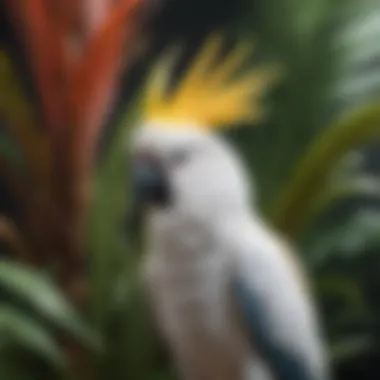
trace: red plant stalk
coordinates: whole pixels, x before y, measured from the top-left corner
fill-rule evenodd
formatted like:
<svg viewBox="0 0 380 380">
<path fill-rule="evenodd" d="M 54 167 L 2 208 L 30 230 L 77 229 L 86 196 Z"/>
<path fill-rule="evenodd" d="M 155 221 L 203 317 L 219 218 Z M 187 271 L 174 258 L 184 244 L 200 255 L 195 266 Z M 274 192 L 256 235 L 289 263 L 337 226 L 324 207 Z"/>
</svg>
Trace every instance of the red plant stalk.
<svg viewBox="0 0 380 380">
<path fill-rule="evenodd" d="M 117 93 L 117 81 L 123 69 L 125 47 L 132 43 L 137 29 L 136 13 L 140 8 L 142 0 L 121 0 L 117 1 L 105 0 L 7 0 L 8 10 L 12 16 L 16 30 L 24 44 L 35 86 L 38 92 L 43 114 L 43 121 L 47 141 L 50 148 L 52 168 L 48 182 L 36 184 L 41 189 L 36 191 L 34 199 L 28 207 L 27 211 L 30 216 L 30 226 L 38 236 L 35 240 L 45 244 L 46 260 L 51 259 L 52 252 L 57 252 L 60 263 L 63 285 L 74 299 L 78 297 L 72 287 L 83 276 L 81 265 L 84 253 L 83 241 L 85 219 L 90 198 L 91 181 L 94 158 L 102 126 Z M 127 57 L 131 60 L 135 57 Z"/>
<path fill-rule="evenodd" d="M 41 145 L 46 147 L 45 158 L 50 161 L 46 170 L 44 160 L 29 160 L 28 164 L 42 166 L 31 170 L 32 174 L 14 185 L 19 190 L 17 194 L 26 215 L 25 239 L 18 239 L 30 245 L 30 251 L 25 249 L 26 244 L 14 244 L 23 258 L 34 265 L 45 264 L 58 264 L 61 286 L 72 300 L 80 305 L 84 295 L 84 277 L 82 263 L 84 259 L 84 229 L 91 193 L 91 183 L 95 155 L 102 128 L 118 91 L 118 79 L 127 64 L 135 58 L 136 49 L 130 49 L 135 42 L 140 20 L 136 17 L 143 0 L 5 0 L 8 12 L 12 19 L 15 30 L 25 50 L 42 111 L 42 123 L 45 128 Z M 75 373 L 83 379 L 92 379 L 84 352 L 70 342 L 63 341 Z M 17 242 L 15 231 L 0 227 L 0 233 L 7 234 L 9 239 Z M 128 55 L 132 50 L 134 55 Z M 42 251 L 42 257 L 37 256 Z"/>
<path fill-rule="evenodd" d="M 91 196 L 91 185 L 93 164 L 102 126 L 117 93 L 117 81 L 122 70 L 125 45 L 130 46 L 134 32 L 138 27 L 130 22 L 127 30 L 125 26 L 125 20 L 132 17 L 136 20 L 136 12 L 140 5 L 140 0 L 124 1 L 110 9 L 108 16 L 93 34 L 84 50 L 84 54 L 73 70 L 69 89 L 72 118 L 72 129 L 68 128 L 67 153 L 68 172 L 72 175 L 72 182 L 76 188 L 69 189 L 69 193 L 74 197 L 68 202 L 76 212 L 71 213 L 75 218 L 70 225 L 76 225 L 74 231 L 80 235 L 72 239 L 81 243 L 87 210 Z M 82 249 L 78 247 L 79 256 Z"/>
</svg>

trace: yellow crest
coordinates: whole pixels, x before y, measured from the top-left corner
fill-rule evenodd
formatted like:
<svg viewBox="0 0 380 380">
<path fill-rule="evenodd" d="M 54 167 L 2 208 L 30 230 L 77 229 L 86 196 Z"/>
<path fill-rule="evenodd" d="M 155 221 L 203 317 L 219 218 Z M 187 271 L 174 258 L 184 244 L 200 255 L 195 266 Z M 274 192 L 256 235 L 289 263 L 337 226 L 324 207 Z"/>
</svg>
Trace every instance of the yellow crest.
<svg viewBox="0 0 380 380">
<path fill-rule="evenodd" d="M 257 68 L 234 80 L 232 77 L 248 55 L 250 49 L 245 45 L 241 45 L 234 51 L 217 67 L 211 70 L 211 66 L 216 60 L 221 44 L 221 38 L 213 36 L 205 45 L 180 83 L 174 94 L 168 97 L 166 92 L 171 72 L 173 54 L 167 54 L 157 66 L 148 82 L 145 103 L 145 118 L 150 121 L 156 121 L 175 126 L 186 123 L 192 123 L 207 129 L 211 129 L 242 122 L 257 122 L 264 114 L 259 102 L 261 96 L 272 83 L 277 76 L 277 70 L 273 68 Z"/>
</svg>

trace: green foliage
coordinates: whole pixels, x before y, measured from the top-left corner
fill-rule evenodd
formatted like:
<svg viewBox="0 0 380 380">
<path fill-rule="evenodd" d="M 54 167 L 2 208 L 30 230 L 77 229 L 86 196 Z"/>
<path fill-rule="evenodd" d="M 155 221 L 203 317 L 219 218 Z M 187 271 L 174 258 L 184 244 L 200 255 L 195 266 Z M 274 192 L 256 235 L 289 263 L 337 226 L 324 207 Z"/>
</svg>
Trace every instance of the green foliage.
<svg viewBox="0 0 380 380">
<path fill-rule="evenodd" d="M 90 218 L 89 242 L 91 255 L 90 270 L 90 295 L 88 311 L 90 319 L 97 331 L 103 336 L 105 344 L 105 353 L 102 357 L 96 356 L 94 360 L 102 378 L 123 379 L 127 378 L 152 379 L 161 368 L 153 363 L 157 350 L 154 332 L 150 328 L 149 313 L 144 302 L 144 296 L 138 280 L 140 255 L 135 243 L 133 236 L 129 236 L 124 227 L 127 214 L 127 210 L 131 200 L 128 184 L 129 167 L 125 148 L 128 138 L 129 126 L 133 123 L 138 112 L 138 98 L 127 110 L 127 120 L 122 123 L 115 133 L 107 156 L 99 169 L 95 186 L 96 192 L 93 214 Z"/>
<path fill-rule="evenodd" d="M 32 353 L 37 353 L 56 366 L 61 367 L 64 365 L 64 359 L 60 350 L 53 337 L 49 335 L 45 328 L 43 326 L 39 325 L 32 319 L 10 306 L 2 306 L 0 309 L 1 342 L 2 340 L 1 347 L 3 350 L 15 343 L 27 349 Z"/>
<path fill-rule="evenodd" d="M 5 292 L 24 301 L 28 305 L 39 313 L 42 317 L 55 323 L 57 326 L 80 339 L 88 344 L 94 344 L 93 338 L 91 333 L 83 323 L 72 306 L 68 302 L 59 290 L 47 276 L 39 272 L 34 272 L 29 269 L 13 263 L 4 261 L 0 263 L 0 285 Z"/>
<path fill-rule="evenodd" d="M 372 37 L 359 37 L 354 33 L 361 21 L 360 17 L 379 6 L 368 0 L 355 5 L 347 1 L 293 0 L 270 0 L 261 3 L 256 23 L 251 22 L 254 14 L 247 12 L 246 20 L 238 20 L 237 33 L 245 38 L 258 40 L 262 58 L 276 60 L 284 66 L 286 76 L 269 98 L 271 112 L 266 124 L 231 132 L 229 137 L 244 156 L 256 181 L 259 205 L 265 217 L 296 244 L 313 279 L 317 297 L 331 344 L 331 356 L 336 364 L 376 349 L 376 328 L 380 320 L 379 305 L 373 297 L 380 289 L 375 270 L 380 264 L 378 252 L 380 245 L 380 213 L 372 207 L 357 209 L 355 201 L 363 196 L 378 200 L 380 196 L 379 179 L 358 169 L 347 168 L 342 163 L 350 152 L 355 151 L 379 136 L 380 116 L 380 100 L 363 106 L 364 94 L 373 93 L 372 78 L 380 76 L 380 70 L 370 74 L 365 70 L 354 75 L 350 70 L 358 65 L 364 54 L 371 56 L 379 51 L 380 45 L 374 42 L 380 30 L 376 27 Z M 129 133 L 138 115 L 139 107 L 138 98 L 126 110 L 126 116 L 115 132 L 106 153 L 95 174 L 94 196 L 87 237 L 89 293 L 84 315 L 79 316 L 46 275 L 9 262 L 0 262 L 0 379 L 28 380 L 35 379 L 37 370 L 21 371 L 19 363 L 44 362 L 37 368 L 51 368 L 47 378 L 69 378 L 64 356 L 57 343 L 57 332 L 63 332 L 88 346 L 96 379 L 170 380 L 175 378 L 153 326 L 139 279 L 139 266 L 141 255 L 138 239 L 125 227 L 125 219 L 133 203 L 129 181 L 128 155 L 125 148 Z M 94 349 L 98 343 L 94 336 L 99 338 L 102 350 Z M 349 100 L 340 104 L 342 98 Z"/>
<path fill-rule="evenodd" d="M 67 369 L 66 359 L 57 342 L 57 334 L 64 334 L 72 339 L 79 341 L 91 350 L 99 350 L 101 344 L 89 328 L 48 276 L 40 271 L 30 269 L 12 262 L 2 261 L 0 265 L 0 372 L 1 378 L 8 378 L 4 375 L 21 371 L 10 365 L 8 361 L 18 363 L 20 358 L 25 354 L 60 374 L 66 373 Z M 28 378 L 28 372 L 31 368 L 26 367 L 22 378 Z M 9 378 L 19 378 L 10 375 Z"/>
<path fill-rule="evenodd" d="M 316 138 L 312 146 L 307 148 L 307 154 L 299 160 L 299 165 L 295 167 L 290 182 L 284 190 L 280 191 L 273 203 L 273 211 L 269 214 L 276 227 L 288 235 L 294 237 L 299 231 L 308 222 L 310 211 L 313 207 L 313 199 L 319 199 L 326 187 L 326 181 L 337 163 L 352 150 L 370 144 L 380 133 L 380 104 L 374 104 L 367 107 L 345 117 L 341 121 L 334 124 Z"/>
</svg>

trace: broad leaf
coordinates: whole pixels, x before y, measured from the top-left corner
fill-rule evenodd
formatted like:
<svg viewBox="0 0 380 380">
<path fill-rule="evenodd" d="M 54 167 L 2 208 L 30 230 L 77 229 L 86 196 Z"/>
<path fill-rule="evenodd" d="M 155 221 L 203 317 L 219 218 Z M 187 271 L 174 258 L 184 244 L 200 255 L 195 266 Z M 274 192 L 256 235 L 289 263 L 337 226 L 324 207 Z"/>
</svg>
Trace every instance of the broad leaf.
<svg viewBox="0 0 380 380">
<path fill-rule="evenodd" d="M 304 157 L 300 159 L 299 164 L 295 168 L 290 180 L 287 185 L 280 193 L 278 198 L 268 211 L 270 218 L 277 227 L 290 237 L 296 237 L 310 217 L 313 203 L 325 187 L 331 171 L 340 159 L 351 151 L 357 149 L 379 137 L 380 133 L 380 103 L 368 105 L 344 117 L 325 130 L 312 146 L 306 150 Z"/>
<path fill-rule="evenodd" d="M 46 327 L 38 323 L 23 313 L 10 306 L 0 305 L 0 351 L 15 345 L 27 350 L 32 354 L 36 354 L 40 356 L 51 364 L 61 368 L 65 366 L 65 360 L 54 338 Z"/>
<path fill-rule="evenodd" d="M 83 322 L 75 310 L 51 280 L 45 276 L 42 272 L 36 271 L 15 263 L 2 261 L 0 264 L 0 287 L 12 294 L 14 296 L 26 302 L 45 318 L 58 327 L 65 330 L 79 339 L 84 343 L 93 346 L 97 344 L 96 339 Z"/>
</svg>

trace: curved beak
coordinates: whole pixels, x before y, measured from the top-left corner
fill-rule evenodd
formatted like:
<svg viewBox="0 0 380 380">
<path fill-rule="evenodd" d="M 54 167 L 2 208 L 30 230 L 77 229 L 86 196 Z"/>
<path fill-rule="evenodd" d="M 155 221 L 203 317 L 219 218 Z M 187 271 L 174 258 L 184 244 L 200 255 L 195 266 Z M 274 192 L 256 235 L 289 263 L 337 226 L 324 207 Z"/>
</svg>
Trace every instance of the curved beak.
<svg viewBox="0 0 380 380">
<path fill-rule="evenodd" d="M 169 201 L 170 195 L 168 178 L 162 165 L 156 160 L 149 158 L 137 158 L 133 165 L 133 181 L 136 203 L 143 207 L 148 206 L 162 207 L 166 206 Z"/>
<path fill-rule="evenodd" d="M 138 230 L 143 220 L 146 209 L 152 207 L 163 207 L 167 206 L 170 200 L 170 195 L 169 182 L 165 171 L 158 161 L 147 157 L 142 158 L 140 157 L 134 161 L 132 169 L 133 202 L 132 207 L 126 221 L 126 228 L 132 232 Z"/>
</svg>

